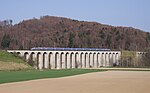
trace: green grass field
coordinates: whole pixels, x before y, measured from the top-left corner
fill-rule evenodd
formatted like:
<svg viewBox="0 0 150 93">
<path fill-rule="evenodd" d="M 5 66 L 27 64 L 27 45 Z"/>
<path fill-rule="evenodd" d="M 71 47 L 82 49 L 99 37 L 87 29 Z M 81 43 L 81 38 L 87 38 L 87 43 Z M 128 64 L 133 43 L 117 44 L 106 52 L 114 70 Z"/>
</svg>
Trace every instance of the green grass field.
<svg viewBox="0 0 150 93">
<path fill-rule="evenodd" d="M 5 83 L 11 82 L 15 82 L 24 81 L 37 79 L 48 78 L 55 78 L 69 76 L 75 75 L 88 73 L 95 72 L 106 71 L 106 70 L 90 69 L 68 69 L 66 70 L 47 70 L 43 71 L 35 70 L 19 71 L 0 71 L 0 84 Z"/>
</svg>

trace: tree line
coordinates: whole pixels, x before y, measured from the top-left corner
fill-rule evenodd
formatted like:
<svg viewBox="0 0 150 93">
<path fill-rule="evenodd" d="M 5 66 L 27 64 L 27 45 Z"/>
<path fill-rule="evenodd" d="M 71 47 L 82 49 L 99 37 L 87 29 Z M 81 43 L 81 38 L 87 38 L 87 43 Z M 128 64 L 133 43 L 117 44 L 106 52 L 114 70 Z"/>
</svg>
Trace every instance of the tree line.
<svg viewBox="0 0 150 93">
<path fill-rule="evenodd" d="M 11 20 L 0 21 L 0 49 L 29 49 L 33 47 L 65 47 L 92 48 L 107 48 L 113 50 L 120 50 L 139 51 L 143 51 L 150 46 L 150 33 L 148 32 L 141 31 L 141 30 L 130 27 L 116 27 L 108 25 L 101 24 L 96 22 L 92 22 L 80 21 L 72 19 L 50 16 L 43 16 L 39 19 L 36 19 L 36 18 L 28 20 L 24 20 L 17 24 L 12 24 L 13 21 Z"/>
</svg>

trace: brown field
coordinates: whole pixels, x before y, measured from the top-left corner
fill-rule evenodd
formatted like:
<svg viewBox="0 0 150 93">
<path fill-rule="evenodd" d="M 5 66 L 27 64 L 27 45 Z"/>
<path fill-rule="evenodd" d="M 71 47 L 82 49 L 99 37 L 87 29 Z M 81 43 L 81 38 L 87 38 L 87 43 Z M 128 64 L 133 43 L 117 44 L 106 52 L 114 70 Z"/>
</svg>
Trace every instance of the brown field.
<svg viewBox="0 0 150 93">
<path fill-rule="evenodd" d="M 108 71 L 104 72 L 100 72 L 92 73 L 81 75 L 67 77 L 59 78 L 45 79 L 26 81 L 22 82 L 12 83 L 0 84 L 0 93 L 150 93 L 150 71 Z"/>
<path fill-rule="evenodd" d="M 24 69 L 28 69 L 30 67 L 24 64 L 25 63 L 20 63 L 10 62 L 6 62 L 0 61 L 0 71 L 13 70 Z"/>
</svg>

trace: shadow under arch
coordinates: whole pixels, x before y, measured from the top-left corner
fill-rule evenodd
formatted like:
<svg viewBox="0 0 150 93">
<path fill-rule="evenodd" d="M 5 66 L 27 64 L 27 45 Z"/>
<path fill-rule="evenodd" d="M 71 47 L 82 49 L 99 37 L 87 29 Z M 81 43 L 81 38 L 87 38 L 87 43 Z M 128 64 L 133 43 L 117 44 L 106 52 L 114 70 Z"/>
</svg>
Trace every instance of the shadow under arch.
<svg viewBox="0 0 150 93">
<path fill-rule="evenodd" d="M 72 68 L 74 66 L 72 65 L 74 60 L 75 60 L 73 56 L 74 56 L 74 53 L 72 51 L 70 54 L 70 68 Z"/>
<path fill-rule="evenodd" d="M 97 67 L 97 53 L 95 51 L 93 54 L 93 67 Z"/>
<path fill-rule="evenodd" d="M 56 52 L 55 55 L 55 67 L 53 68 L 57 69 L 58 68 L 58 64 L 59 60 L 58 61 L 59 57 L 59 52 Z"/>
<path fill-rule="evenodd" d="M 81 68 L 85 68 L 82 66 L 84 66 L 83 62 L 84 64 L 84 53 L 82 51 L 80 54 L 80 60 Z"/>
<path fill-rule="evenodd" d="M 77 51 L 75 54 L 75 68 L 78 68 L 80 64 L 79 59 L 80 61 L 79 57 L 79 53 Z"/>
<path fill-rule="evenodd" d="M 46 58 L 47 52 L 44 52 L 42 56 L 43 58 L 43 65 L 42 69 L 45 69 L 46 67 L 46 60 L 47 62 Z"/>
<path fill-rule="evenodd" d="M 87 51 L 85 54 L 85 64 L 84 62 L 85 68 L 89 68 L 89 59 Z"/>
<path fill-rule="evenodd" d="M 30 53 L 26 52 L 24 54 L 24 58 L 27 62 L 28 60 L 29 54 Z"/>
<path fill-rule="evenodd" d="M 37 69 L 40 69 L 39 66 L 40 57 L 42 54 L 43 53 L 39 52 L 37 54 Z"/>
<path fill-rule="evenodd" d="M 65 54 L 66 53 L 62 52 L 60 54 L 60 68 L 65 68 L 65 64 L 66 66 L 65 62 L 64 57 L 65 59 Z"/>
<path fill-rule="evenodd" d="M 49 54 L 48 52 L 48 56 L 49 60 L 48 58 L 49 62 L 49 67 L 48 65 L 49 69 L 52 69 L 53 55 L 53 53 L 51 51 Z"/>
<path fill-rule="evenodd" d="M 66 66 L 64 67 L 69 68 L 70 68 L 70 63 L 69 65 L 70 59 L 69 61 L 70 57 L 69 59 L 70 55 L 69 57 L 69 52 L 66 52 L 65 55 L 65 60 Z"/>
</svg>

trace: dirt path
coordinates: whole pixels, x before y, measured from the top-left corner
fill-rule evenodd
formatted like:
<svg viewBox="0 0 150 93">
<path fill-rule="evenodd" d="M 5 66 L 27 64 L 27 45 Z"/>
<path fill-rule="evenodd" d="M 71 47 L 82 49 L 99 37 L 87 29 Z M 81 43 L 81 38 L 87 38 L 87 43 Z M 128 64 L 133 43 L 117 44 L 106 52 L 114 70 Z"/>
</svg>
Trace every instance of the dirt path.
<svg viewBox="0 0 150 93">
<path fill-rule="evenodd" d="M 100 69 L 113 70 L 127 70 L 140 71 L 141 70 L 146 71 L 150 71 L 150 68 L 90 68 L 93 69 Z"/>
<path fill-rule="evenodd" d="M 81 75 L 61 78 L 48 79 L 36 80 L 21 82 L 14 83 L 0 84 L 0 93 L 149 93 L 150 91 L 150 73 L 148 70 L 147 72 L 141 71 L 108 71 L 104 72 L 99 72 Z"/>
</svg>

